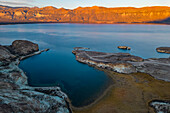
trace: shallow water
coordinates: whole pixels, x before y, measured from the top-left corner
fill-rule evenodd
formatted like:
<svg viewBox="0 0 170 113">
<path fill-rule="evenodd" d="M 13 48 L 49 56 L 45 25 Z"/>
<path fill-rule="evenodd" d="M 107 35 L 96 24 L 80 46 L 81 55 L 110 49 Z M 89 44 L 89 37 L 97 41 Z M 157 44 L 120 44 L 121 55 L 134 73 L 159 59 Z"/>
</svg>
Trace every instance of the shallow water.
<svg viewBox="0 0 170 113">
<path fill-rule="evenodd" d="M 50 51 L 41 54 L 27 59 L 21 62 L 20 67 L 27 73 L 28 79 L 29 84 L 33 86 L 60 86 L 65 93 L 67 93 L 72 102 L 73 106 L 78 106 L 87 105 L 107 87 L 110 82 L 109 77 L 104 74 L 104 72 L 100 71 L 88 66 L 89 65 L 82 64 L 76 61 L 75 57 L 72 53 L 73 48 L 78 46 L 87 47 L 91 48 L 91 50 L 107 52 L 126 52 L 146 58 L 161 57 L 169 57 L 169 54 L 161 54 L 156 52 L 155 48 L 161 46 L 170 46 L 170 26 L 166 25 L 123 25 L 95 24 L 25 24 L 21 25 L 5 25 L 0 26 L 0 44 L 11 44 L 12 41 L 18 39 L 23 39 L 32 41 L 39 44 L 40 49 L 50 48 Z M 117 49 L 118 45 L 123 45 L 130 46 L 133 50 L 128 51 Z"/>
</svg>

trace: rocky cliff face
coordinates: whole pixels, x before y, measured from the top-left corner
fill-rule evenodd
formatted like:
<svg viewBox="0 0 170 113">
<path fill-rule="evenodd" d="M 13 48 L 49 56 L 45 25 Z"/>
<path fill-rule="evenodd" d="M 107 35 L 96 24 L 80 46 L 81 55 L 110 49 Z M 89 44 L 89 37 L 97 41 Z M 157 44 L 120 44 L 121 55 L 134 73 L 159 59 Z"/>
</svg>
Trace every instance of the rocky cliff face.
<svg viewBox="0 0 170 113">
<path fill-rule="evenodd" d="M 161 23 L 161 21 L 165 23 L 170 23 L 169 21 L 163 21 L 170 17 L 170 7 L 151 7 L 135 8 L 131 7 L 117 8 L 108 8 L 95 6 L 91 7 L 79 7 L 73 10 L 61 8 L 59 9 L 56 8 L 51 6 L 40 8 L 35 7 L 31 8 L 26 7 L 22 8 L 18 8 L 4 7 L 0 6 L 0 22 L 67 22 L 88 23 L 136 23 L 153 22 L 157 22 Z"/>
<path fill-rule="evenodd" d="M 67 95 L 62 92 L 59 87 L 32 87 L 28 86 L 27 79 L 26 75 L 25 74 L 18 66 L 20 59 L 23 59 L 29 57 L 33 55 L 39 54 L 42 52 L 37 50 L 39 50 L 39 49 L 37 44 L 24 40 L 18 40 L 13 42 L 11 46 L 0 46 L 0 112 L 3 113 L 19 113 L 17 112 L 24 113 L 68 113 L 72 111 L 70 109 L 69 111 L 69 106 L 67 102 Z"/>
</svg>

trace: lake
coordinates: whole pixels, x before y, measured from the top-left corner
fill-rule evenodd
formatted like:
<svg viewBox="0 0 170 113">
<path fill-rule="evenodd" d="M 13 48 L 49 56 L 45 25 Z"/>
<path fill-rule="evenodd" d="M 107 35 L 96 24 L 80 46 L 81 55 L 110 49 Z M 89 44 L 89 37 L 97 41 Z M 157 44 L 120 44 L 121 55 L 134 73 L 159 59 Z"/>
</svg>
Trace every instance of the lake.
<svg viewBox="0 0 170 113">
<path fill-rule="evenodd" d="M 75 56 L 71 53 L 74 47 L 86 47 L 91 48 L 91 50 L 103 52 L 124 52 L 139 56 L 143 58 L 154 58 L 169 57 L 169 54 L 157 53 L 155 48 L 162 46 L 170 46 L 170 25 L 127 25 L 119 24 L 121 25 L 107 24 L 19 24 L 17 25 L 0 25 L 0 44 L 7 45 L 11 44 L 12 41 L 20 39 L 25 40 L 29 40 L 39 44 L 40 49 L 50 48 L 50 50 L 39 55 L 34 56 L 22 61 L 19 66 L 19 67 L 25 71 L 28 77 L 28 81 L 29 85 L 34 86 L 61 86 L 62 91 L 66 93 L 72 102 L 73 106 L 77 106 L 77 107 L 89 104 L 97 97 L 108 87 L 112 80 L 103 72 L 88 66 L 89 65 L 79 63 L 75 60 Z M 132 49 L 129 51 L 117 49 L 118 45 L 123 45 L 130 46 Z"/>
</svg>

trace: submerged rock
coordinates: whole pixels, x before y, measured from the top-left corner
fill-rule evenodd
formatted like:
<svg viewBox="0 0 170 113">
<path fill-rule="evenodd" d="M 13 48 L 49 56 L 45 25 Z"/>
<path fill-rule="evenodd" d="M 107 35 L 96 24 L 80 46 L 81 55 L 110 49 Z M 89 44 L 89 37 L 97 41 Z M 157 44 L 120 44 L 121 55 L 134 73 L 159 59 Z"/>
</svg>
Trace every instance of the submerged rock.
<svg viewBox="0 0 170 113">
<path fill-rule="evenodd" d="M 170 54 L 170 47 L 158 47 L 160 48 L 156 48 L 157 52 L 163 53 L 167 53 Z"/>
<path fill-rule="evenodd" d="M 118 46 L 119 49 L 130 50 L 131 48 L 127 46 Z"/>
<path fill-rule="evenodd" d="M 72 51 L 72 53 L 74 53 L 76 57 L 76 60 L 82 63 L 88 64 L 92 66 L 95 66 L 114 71 L 120 73 L 128 73 L 126 74 L 132 73 L 141 72 L 149 74 L 155 78 L 158 79 L 170 82 L 170 58 L 160 58 L 142 59 L 142 58 L 137 56 L 131 55 L 128 53 L 108 53 L 92 51 L 76 50 Z"/>
<path fill-rule="evenodd" d="M 79 47 L 75 47 L 72 49 L 77 50 L 84 50 L 89 49 L 91 48 Z"/>
<path fill-rule="evenodd" d="M 0 46 L 0 98 L 0 112 L 3 113 L 12 113 L 12 112 L 16 113 L 20 112 L 33 113 L 67 113 L 71 112 L 70 107 L 69 109 L 68 99 L 67 95 L 62 92 L 59 87 L 32 87 L 28 86 L 27 80 L 27 76 L 25 74 L 18 66 L 18 65 L 20 61 L 21 60 L 34 55 L 39 54 L 44 51 L 46 51 L 47 50 L 38 51 L 38 45 L 28 41 L 24 41 L 20 40 L 18 41 L 14 41 L 12 46 Z"/>
</svg>

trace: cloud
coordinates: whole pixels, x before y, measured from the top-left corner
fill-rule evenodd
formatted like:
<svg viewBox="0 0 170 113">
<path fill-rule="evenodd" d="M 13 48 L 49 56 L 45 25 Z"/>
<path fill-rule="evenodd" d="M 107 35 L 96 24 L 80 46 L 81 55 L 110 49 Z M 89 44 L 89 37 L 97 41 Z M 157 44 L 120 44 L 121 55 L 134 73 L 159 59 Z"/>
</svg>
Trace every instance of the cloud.
<svg viewBox="0 0 170 113">
<path fill-rule="evenodd" d="M 20 1 L 16 2 L 4 1 L 0 1 L 0 4 L 10 5 L 14 6 L 12 5 L 17 5 L 18 7 L 18 5 L 22 6 L 20 5 L 25 6 L 32 6 L 32 5 L 28 3 L 28 0 L 22 0 L 25 2 L 18 2 Z M 34 0 L 30 0 L 32 1 Z M 30 2 L 31 1 L 29 1 L 29 2 Z"/>
</svg>

